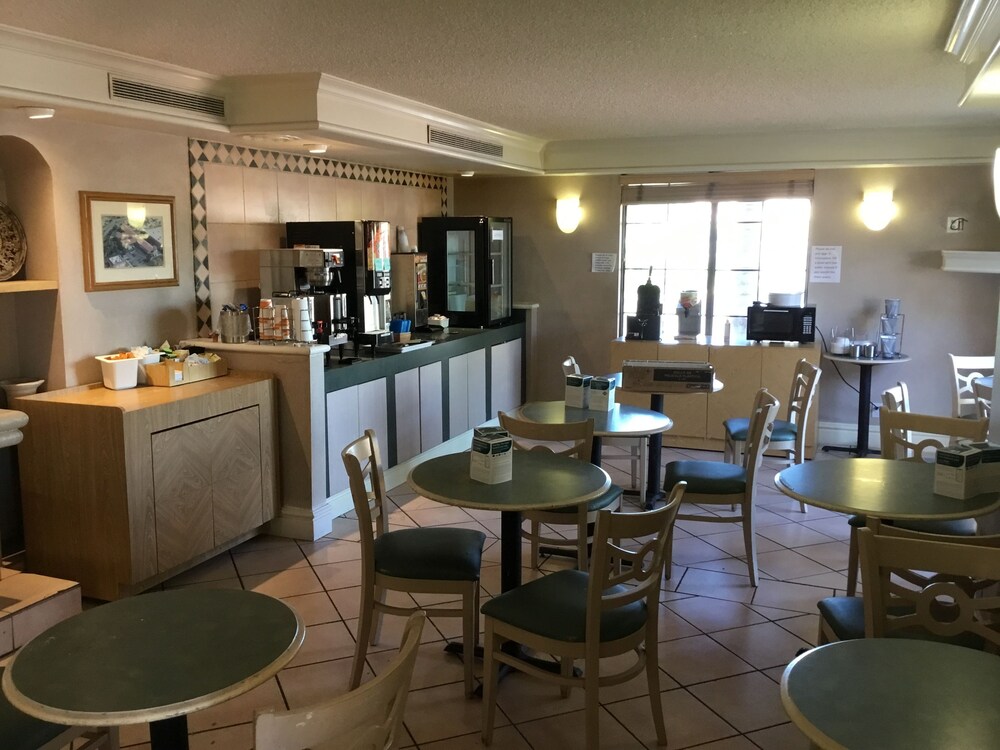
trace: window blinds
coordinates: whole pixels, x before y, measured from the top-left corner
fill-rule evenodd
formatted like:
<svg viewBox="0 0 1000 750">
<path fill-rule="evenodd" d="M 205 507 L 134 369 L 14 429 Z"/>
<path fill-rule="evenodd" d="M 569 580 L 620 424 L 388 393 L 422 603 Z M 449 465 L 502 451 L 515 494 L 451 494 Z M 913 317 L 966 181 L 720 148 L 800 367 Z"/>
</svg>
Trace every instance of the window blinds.
<svg viewBox="0 0 1000 750">
<path fill-rule="evenodd" d="M 620 178 L 622 204 L 688 202 L 710 200 L 714 201 L 737 200 L 760 200 L 776 198 L 812 198 L 814 186 L 814 170 L 791 170 L 778 172 L 677 174 L 665 175 L 627 175 Z"/>
</svg>

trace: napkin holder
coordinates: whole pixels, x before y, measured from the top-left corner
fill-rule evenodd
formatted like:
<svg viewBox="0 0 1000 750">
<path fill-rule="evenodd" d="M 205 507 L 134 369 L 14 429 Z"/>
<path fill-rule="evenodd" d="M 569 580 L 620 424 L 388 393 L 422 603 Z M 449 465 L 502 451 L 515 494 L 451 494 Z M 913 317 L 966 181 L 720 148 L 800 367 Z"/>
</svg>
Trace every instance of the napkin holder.
<svg viewBox="0 0 1000 750">
<path fill-rule="evenodd" d="M 566 375 L 565 386 L 565 402 L 566 406 L 584 409 L 589 409 L 589 404 L 590 394 L 593 377 L 589 375 L 572 374 Z"/>
<path fill-rule="evenodd" d="M 470 478 L 475 481 L 487 484 L 498 484 L 511 481 L 512 473 L 513 442 L 506 430 L 494 427 L 474 428 L 472 447 L 470 454 Z"/>
<path fill-rule="evenodd" d="M 589 402 L 589 409 L 599 411 L 610 411 L 614 409 L 615 403 L 615 395 L 616 383 L 614 378 L 598 377 L 594 377 L 591 381 L 590 385 Z"/>
</svg>

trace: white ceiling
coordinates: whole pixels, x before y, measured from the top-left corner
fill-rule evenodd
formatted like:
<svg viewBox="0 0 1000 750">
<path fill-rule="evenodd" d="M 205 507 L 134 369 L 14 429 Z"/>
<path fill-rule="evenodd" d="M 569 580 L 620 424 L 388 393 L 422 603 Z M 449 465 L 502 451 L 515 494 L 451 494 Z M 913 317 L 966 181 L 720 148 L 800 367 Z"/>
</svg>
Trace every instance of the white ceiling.
<svg viewBox="0 0 1000 750">
<path fill-rule="evenodd" d="M 968 67 L 943 49 L 960 4 L 959 0 L 173 0 L 106 0 L 68 3 L 63 0 L 0 0 L 0 23 L 223 76 L 318 71 L 550 142 L 587 141 L 925 126 L 966 127 L 1000 124 L 999 107 L 958 106 L 967 86 Z"/>
</svg>

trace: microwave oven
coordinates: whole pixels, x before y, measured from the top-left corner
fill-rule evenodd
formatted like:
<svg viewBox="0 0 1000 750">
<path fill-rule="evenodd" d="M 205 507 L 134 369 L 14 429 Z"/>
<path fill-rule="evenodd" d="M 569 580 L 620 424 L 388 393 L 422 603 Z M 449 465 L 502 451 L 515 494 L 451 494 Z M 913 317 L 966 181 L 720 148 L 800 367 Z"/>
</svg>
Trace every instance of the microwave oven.
<svg viewBox="0 0 1000 750">
<path fill-rule="evenodd" d="M 815 341 L 815 320 L 816 308 L 812 306 L 782 306 L 756 302 L 748 308 L 746 339 L 753 341 L 777 341 L 806 343 Z"/>
</svg>

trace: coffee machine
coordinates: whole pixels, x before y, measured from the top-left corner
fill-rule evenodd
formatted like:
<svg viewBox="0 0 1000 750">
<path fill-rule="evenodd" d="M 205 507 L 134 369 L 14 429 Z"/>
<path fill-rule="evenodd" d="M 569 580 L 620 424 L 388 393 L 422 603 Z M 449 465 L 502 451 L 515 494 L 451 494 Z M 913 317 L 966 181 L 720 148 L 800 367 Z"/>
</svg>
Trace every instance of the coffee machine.
<svg viewBox="0 0 1000 750">
<path fill-rule="evenodd" d="M 286 223 L 287 243 L 292 249 L 301 246 L 336 247 L 343 249 L 343 267 L 334 273 L 330 289 L 344 296 L 343 318 L 334 318 L 335 331 L 343 330 L 355 343 L 355 350 L 368 345 L 375 346 L 391 340 L 388 323 L 390 319 L 391 266 L 390 261 L 390 223 L 386 221 L 368 221 L 290 222 Z"/>
<path fill-rule="evenodd" d="M 344 252 L 340 249 L 317 248 L 264 249 L 259 252 L 261 298 L 307 296 L 312 297 L 313 329 L 318 343 L 330 343 L 330 338 L 340 334 L 346 334 L 346 295 L 338 289 L 340 275 L 344 266 Z"/>
</svg>

